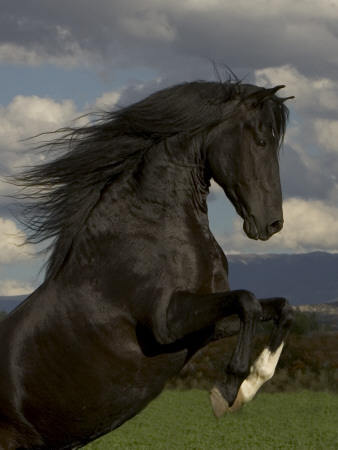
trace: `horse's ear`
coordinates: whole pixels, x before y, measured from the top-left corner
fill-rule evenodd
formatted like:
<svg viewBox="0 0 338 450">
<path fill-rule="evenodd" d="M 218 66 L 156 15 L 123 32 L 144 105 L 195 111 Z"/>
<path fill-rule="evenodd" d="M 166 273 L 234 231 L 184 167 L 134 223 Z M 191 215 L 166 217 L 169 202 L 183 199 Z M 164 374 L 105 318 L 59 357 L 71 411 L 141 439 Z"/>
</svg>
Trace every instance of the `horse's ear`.
<svg viewBox="0 0 338 450">
<path fill-rule="evenodd" d="M 294 96 L 289 96 L 291 97 L 282 98 L 278 99 L 283 103 L 288 100 L 293 99 L 296 97 Z"/>
<path fill-rule="evenodd" d="M 285 87 L 285 85 L 279 85 L 275 87 L 267 89 L 263 88 L 249 95 L 244 99 L 244 103 L 248 110 L 249 109 L 254 109 L 268 98 L 273 95 L 279 90 Z"/>
</svg>

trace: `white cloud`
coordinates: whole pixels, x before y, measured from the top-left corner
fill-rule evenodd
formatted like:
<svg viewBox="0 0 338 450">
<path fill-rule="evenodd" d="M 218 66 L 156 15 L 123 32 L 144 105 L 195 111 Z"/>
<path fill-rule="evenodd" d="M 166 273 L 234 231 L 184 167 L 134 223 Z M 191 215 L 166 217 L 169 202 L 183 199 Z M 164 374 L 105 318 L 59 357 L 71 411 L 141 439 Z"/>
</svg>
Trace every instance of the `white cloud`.
<svg viewBox="0 0 338 450">
<path fill-rule="evenodd" d="M 23 295 L 30 294 L 32 293 L 34 289 L 32 285 L 30 283 L 17 281 L 18 280 L 0 280 L 0 295 L 3 296 L 8 296 Z"/>
<path fill-rule="evenodd" d="M 317 136 L 318 142 L 322 149 L 330 153 L 334 153 L 338 154 L 338 120 L 319 119 L 314 122 L 315 131 Z M 336 105 L 338 109 L 338 101 Z"/>
<path fill-rule="evenodd" d="M 232 234 L 224 236 L 218 236 L 218 240 L 224 249 L 226 253 L 250 252 L 255 253 L 267 253 L 277 251 L 296 252 L 304 252 L 317 250 L 321 250 L 331 252 L 338 252 L 338 207 L 331 205 L 327 205 L 319 200 L 306 200 L 299 198 L 290 198 L 284 202 L 283 208 L 285 221 L 283 230 L 277 234 L 271 237 L 269 241 L 265 242 L 255 241 L 249 240 L 242 230 L 242 221 L 237 217 L 234 222 Z"/>
<path fill-rule="evenodd" d="M 23 246 L 25 240 L 25 236 L 23 232 L 19 230 L 14 221 L 7 219 L 0 218 L 0 264 L 7 264 L 16 263 L 20 261 L 30 259 L 35 252 L 31 245 L 27 245 Z"/>
<path fill-rule="evenodd" d="M 0 108 L 0 141 L 2 146 L 16 149 L 24 147 L 20 140 L 26 139 L 39 133 L 50 131 L 54 131 L 56 128 L 66 124 L 70 119 L 74 117 L 76 110 L 74 103 L 69 99 L 59 103 L 49 98 L 43 98 L 36 96 L 27 96 L 17 95 L 8 106 Z"/>
<path fill-rule="evenodd" d="M 107 108 L 112 109 L 116 106 L 121 98 L 121 93 L 123 89 L 117 91 L 107 92 L 103 94 L 96 100 L 95 105 L 96 107 L 105 109 Z"/>
<path fill-rule="evenodd" d="M 317 200 L 305 200 L 298 198 L 293 198 L 286 201 L 284 208 L 285 220 L 285 231 L 280 238 L 282 245 L 291 249 L 295 249 L 298 251 L 319 249 L 329 251 L 338 251 L 338 207 L 326 204 Z"/>
<path fill-rule="evenodd" d="M 49 98 L 43 98 L 36 96 L 27 96 L 17 95 L 8 106 L 0 107 L 0 166 L 5 173 L 13 173 L 15 167 L 21 167 L 35 164 L 43 157 L 37 153 L 31 152 L 22 153 L 22 150 L 26 149 L 33 145 L 35 141 L 22 141 L 33 136 L 46 132 L 54 131 L 68 124 L 73 119 L 80 114 L 71 100 L 66 100 L 61 102 L 57 102 Z M 48 139 L 48 136 L 36 137 L 37 142 Z M 81 118 L 79 123 L 83 123 L 86 120 Z"/>
</svg>

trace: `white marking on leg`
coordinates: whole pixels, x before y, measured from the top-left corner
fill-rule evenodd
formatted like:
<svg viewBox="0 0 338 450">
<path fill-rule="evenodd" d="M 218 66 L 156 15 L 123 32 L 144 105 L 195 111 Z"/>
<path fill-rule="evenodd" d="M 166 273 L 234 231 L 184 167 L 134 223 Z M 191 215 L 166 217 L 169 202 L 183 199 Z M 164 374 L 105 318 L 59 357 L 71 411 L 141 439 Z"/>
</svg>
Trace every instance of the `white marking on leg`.
<svg viewBox="0 0 338 450">
<path fill-rule="evenodd" d="M 251 401 L 254 397 L 262 385 L 267 381 L 272 378 L 283 348 L 284 341 L 274 353 L 267 348 L 265 348 L 250 368 L 250 373 L 241 385 L 235 401 L 231 407 L 229 407 L 228 403 L 224 398 L 218 388 L 214 386 L 210 393 L 210 399 L 214 413 L 217 418 L 221 417 L 226 412 L 231 413 L 239 409 L 242 405 Z"/>
<path fill-rule="evenodd" d="M 284 345 L 284 341 L 277 350 L 273 353 L 266 347 L 251 367 L 249 376 L 243 381 L 234 404 L 229 409 L 229 411 L 233 411 L 239 408 L 243 403 L 247 403 L 252 400 L 261 386 L 273 376 L 281 353 Z"/>
</svg>

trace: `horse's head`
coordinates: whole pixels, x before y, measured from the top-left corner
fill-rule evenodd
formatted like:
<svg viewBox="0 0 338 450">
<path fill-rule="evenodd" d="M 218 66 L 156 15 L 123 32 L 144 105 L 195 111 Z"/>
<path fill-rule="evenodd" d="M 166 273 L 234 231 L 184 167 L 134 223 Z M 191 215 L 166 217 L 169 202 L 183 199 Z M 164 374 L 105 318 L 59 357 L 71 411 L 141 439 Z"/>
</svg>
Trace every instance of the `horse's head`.
<svg viewBox="0 0 338 450">
<path fill-rule="evenodd" d="M 285 86 L 280 86 L 270 89 L 264 89 L 249 85 L 240 85 L 240 94 L 237 99 L 232 101 L 236 102 L 234 112 L 225 121 L 214 129 L 207 146 L 207 158 L 212 177 L 223 189 L 244 221 L 243 227 L 249 238 L 266 240 L 283 228 L 282 196 L 279 171 L 278 151 L 283 138 L 288 111 L 282 102 L 286 99 L 281 99 L 274 95 L 276 91 Z"/>
</svg>

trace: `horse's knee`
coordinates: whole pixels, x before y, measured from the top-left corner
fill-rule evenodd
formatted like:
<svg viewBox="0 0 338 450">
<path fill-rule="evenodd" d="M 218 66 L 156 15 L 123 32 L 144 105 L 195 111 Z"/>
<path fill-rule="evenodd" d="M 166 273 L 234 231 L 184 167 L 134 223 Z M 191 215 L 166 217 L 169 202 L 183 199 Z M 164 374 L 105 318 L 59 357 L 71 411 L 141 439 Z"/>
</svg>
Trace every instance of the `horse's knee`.
<svg viewBox="0 0 338 450">
<path fill-rule="evenodd" d="M 272 320 L 275 324 L 279 328 L 287 330 L 291 328 L 294 320 L 294 310 L 288 300 L 282 297 L 275 297 L 277 298 L 264 299 L 260 301 L 263 311 L 262 320 L 265 321 Z"/>
<path fill-rule="evenodd" d="M 245 290 L 237 291 L 238 295 L 238 304 L 240 305 L 240 309 L 239 314 L 242 319 L 248 319 L 259 320 L 262 315 L 262 307 L 255 295 L 249 291 Z"/>
<path fill-rule="evenodd" d="M 283 297 L 279 297 L 274 299 L 275 307 L 275 318 L 274 320 L 277 325 L 281 324 L 289 326 L 291 326 L 293 322 L 294 318 L 294 310 L 292 306 L 289 302 L 288 300 Z"/>
</svg>

